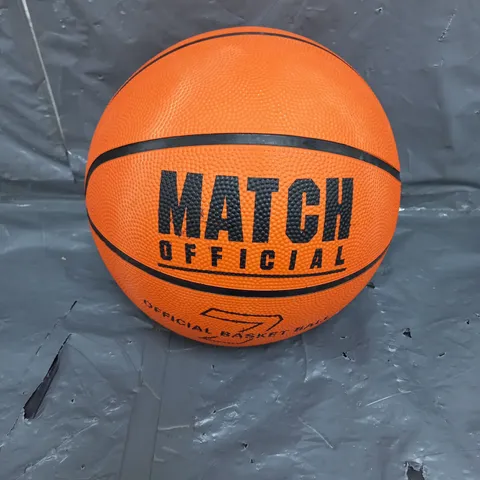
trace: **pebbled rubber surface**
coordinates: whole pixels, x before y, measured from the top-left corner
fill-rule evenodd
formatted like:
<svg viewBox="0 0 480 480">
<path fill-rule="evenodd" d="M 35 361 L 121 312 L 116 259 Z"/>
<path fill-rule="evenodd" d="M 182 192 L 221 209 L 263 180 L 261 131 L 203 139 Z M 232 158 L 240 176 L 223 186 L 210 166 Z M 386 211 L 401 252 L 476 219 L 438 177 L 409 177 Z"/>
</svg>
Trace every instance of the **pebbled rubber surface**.
<svg viewBox="0 0 480 480">
<path fill-rule="evenodd" d="M 218 344 L 256 345 L 284 339 L 315 326 L 336 314 L 356 296 L 378 268 L 395 230 L 400 197 L 399 163 L 392 131 L 382 107 L 364 80 L 345 61 L 309 40 L 277 30 L 254 27 L 216 31 L 174 46 L 139 69 L 114 97 L 101 118 L 92 141 L 85 182 L 87 209 L 96 244 L 111 274 L 130 299 L 157 322 L 193 339 Z M 281 315 L 282 327 L 272 332 L 267 322 L 246 331 L 241 322 L 221 321 L 203 315 L 210 307 L 243 315 Z"/>
</svg>

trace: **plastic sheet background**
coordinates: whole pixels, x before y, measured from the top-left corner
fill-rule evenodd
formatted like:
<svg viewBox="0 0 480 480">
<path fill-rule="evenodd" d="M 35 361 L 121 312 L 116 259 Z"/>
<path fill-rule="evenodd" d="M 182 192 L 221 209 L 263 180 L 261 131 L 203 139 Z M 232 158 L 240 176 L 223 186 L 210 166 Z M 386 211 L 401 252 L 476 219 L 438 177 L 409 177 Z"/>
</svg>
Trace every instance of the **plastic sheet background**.
<svg viewBox="0 0 480 480">
<path fill-rule="evenodd" d="M 477 358 L 480 347 L 480 141 L 480 4 L 474 0 L 383 0 L 201 0 L 0 0 L 0 480 L 107 479 L 241 480 L 247 478 L 286 480 L 478 480 L 480 476 L 480 383 Z M 386 258 L 369 288 L 332 320 L 305 335 L 267 347 L 233 350 L 203 346 L 183 339 L 153 325 L 124 297 L 108 274 L 93 245 L 85 215 L 81 183 L 89 142 L 96 124 L 111 95 L 136 68 L 164 48 L 188 36 L 216 28 L 247 24 L 282 28 L 311 37 L 343 56 L 366 78 L 382 102 L 394 128 L 402 164 L 403 196 L 397 233 Z M 24 405 L 44 379 L 60 349 L 54 377 L 34 419 L 24 419 Z"/>
</svg>

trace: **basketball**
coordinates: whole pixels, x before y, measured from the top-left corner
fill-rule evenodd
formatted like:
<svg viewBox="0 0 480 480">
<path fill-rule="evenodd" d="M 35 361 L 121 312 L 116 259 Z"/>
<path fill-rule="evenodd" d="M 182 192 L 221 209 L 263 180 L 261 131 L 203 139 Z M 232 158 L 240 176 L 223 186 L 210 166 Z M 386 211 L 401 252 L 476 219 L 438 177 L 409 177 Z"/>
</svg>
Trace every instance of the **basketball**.
<svg viewBox="0 0 480 480">
<path fill-rule="evenodd" d="M 400 167 L 393 131 L 380 102 L 362 77 L 338 55 L 312 40 L 286 31 L 256 27 L 241 27 L 214 31 L 193 37 L 168 48 L 137 70 L 122 86 L 108 104 L 96 128 L 89 151 L 85 180 L 86 207 L 90 226 L 97 249 L 110 274 L 129 299 L 153 320 L 176 333 L 204 343 L 230 347 L 252 346 L 280 341 L 308 331 L 337 314 L 363 290 L 382 262 L 395 231 L 400 203 Z"/>
</svg>

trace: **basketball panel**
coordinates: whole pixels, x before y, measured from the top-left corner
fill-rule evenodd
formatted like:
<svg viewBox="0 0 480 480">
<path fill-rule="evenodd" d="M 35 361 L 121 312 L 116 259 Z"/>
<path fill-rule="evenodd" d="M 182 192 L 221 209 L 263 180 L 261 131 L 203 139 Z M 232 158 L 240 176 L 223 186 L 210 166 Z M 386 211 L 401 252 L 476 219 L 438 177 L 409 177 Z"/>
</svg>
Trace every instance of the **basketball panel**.
<svg viewBox="0 0 480 480">
<path fill-rule="evenodd" d="M 98 250 L 106 266 L 126 296 L 153 320 L 180 335 L 205 343 L 230 347 L 254 346 L 279 341 L 305 332 L 322 324 L 353 300 L 366 285 L 375 273 L 382 259 L 365 273 L 345 284 L 330 290 L 295 298 L 256 299 L 208 294 L 172 285 L 155 278 L 127 263 L 108 249 L 102 241 L 92 232 Z"/>
<path fill-rule="evenodd" d="M 293 135 L 323 139 L 350 145 L 377 156 L 398 169 L 398 160 L 394 138 L 387 118 L 380 103 L 366 83 L 347 65 L 325 50 L 290 38 L 255 35 L 239 35 L 217 38 L 188 46 L 165 57 L 144 70 L 122 89 L 107 107 L 97 127 L 89 154 L 87 169 L 96 157 L 110 149 L 135 142 L 165 137 L 211 133 L 267 133 Z"/>
<path fill-rule="evenodd" d="M 362 269 L 384 252 L 394 234 L 400 199 L 400 183 L 383 170 L 358 160 L 328 153 L 281 147 L 233 145 L 191 147 L 139 153 L 110 161 L 96 169 L 89 182 L 87 194 L 87 207 L 91 221 L 109 241 L 128 256 L 149 267 L 186 280 L 237 289 L 250 285 L 253 277 L 258 289 L 284 289 L 287 282 L 290 288 L 300 288 L 330 282 Z M 195 219 L 191 210 L 175 223 L 167 209 L 168 234 L 160 224 L 162 178 L 174 179 L 176 191 L 175 205 L 180 202 L 184 191 L 188 193 L 186 175 L 202 176 L 201 207 L 198 213 L 199 227 L 195 232 L 188 232 L 189 221 Z M 216 186 L 219 177 L 229 179 L 232 189 L 227 198 L 220 197 L 222 217 L 228 218 L 228 202 L 233 209 L 238 198 L 238 221 L 230 228 L 220 229 L 209 235 Z M 276 191 L 263 199 L 269 203 L 263 210 L 268 218 L 256 218 L 257 193 L 249 187 L 249 179 L 276 181 Z M 297 230 L 304 230 L 307 216 L 316 221 L 315 234 L 310 238 L 296 238 Z M 307 205 L 306 193 L 296 192 L 295 187 L 303 184 L 316 189 L 318 194 L 312 205 Z M 338 215 L 337 204 L 349 201 L 351 206 Z M 262 266 L 262 255 L 267 255 L 271 267 L 267 272 Z M 294 210 L 294 203 L 298 199 L 302 204 L 298 218 Z M 260 238 L 255 238 L 255 229 L 260 223 L 264 230 Z M 213 265 L 212 247 L 218 249 L 217 260 Z M 301 223 L 289 230 L 288 224 L 297 220 Z M 170 250 L 162 252 L 161 242 Z M 175 225 L 180 226 L 182 230 L 175 232 Z M 354 190 L 349 198 L 347 188 Z"/>
</svg>

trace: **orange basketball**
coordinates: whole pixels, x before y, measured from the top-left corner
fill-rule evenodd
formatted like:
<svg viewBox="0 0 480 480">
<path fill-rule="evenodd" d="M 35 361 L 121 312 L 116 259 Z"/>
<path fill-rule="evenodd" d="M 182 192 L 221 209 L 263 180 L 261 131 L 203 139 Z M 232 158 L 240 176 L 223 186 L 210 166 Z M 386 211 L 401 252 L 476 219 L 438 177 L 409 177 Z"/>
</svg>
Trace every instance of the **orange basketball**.
<svg viewBox="0 0 480 480">
<path fill-rule="evenodd" d="M 396 228 L 401 189 L 398 154 L 390 125 L 379 101 L 363 79 L 345 61 L 315 41 L 284 31 L 255 27 L 242 27 L 209 32 L 176 44 L 146 63 L 124 84 L 109 103 L 97 127 L 89 154 L 85 184 L 88 216 L 95 243 L 109 271 L 125 294 L 152 319 L 177 333 L 205 343 L 228 346 L 250 346 L 279 341 L 304 332 L 324 322 L 345 307 L 366 286 L 383 259 Z"/>
</svg>

